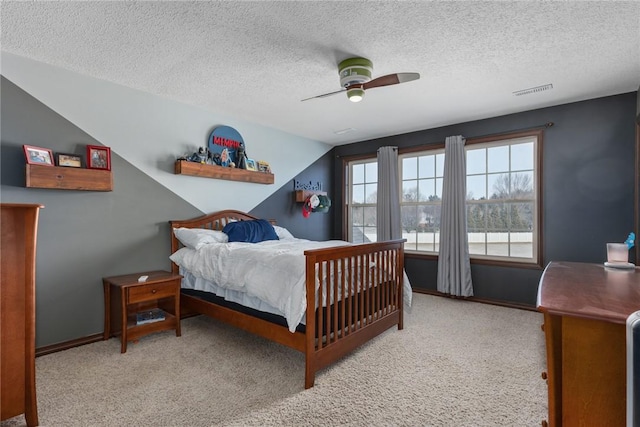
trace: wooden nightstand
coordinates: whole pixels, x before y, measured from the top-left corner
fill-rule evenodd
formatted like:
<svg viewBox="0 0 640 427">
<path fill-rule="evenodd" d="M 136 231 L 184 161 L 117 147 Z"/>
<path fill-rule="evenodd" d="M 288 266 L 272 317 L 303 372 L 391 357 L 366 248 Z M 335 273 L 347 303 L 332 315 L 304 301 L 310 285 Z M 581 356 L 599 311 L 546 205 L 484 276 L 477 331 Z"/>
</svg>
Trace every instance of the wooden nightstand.
<svg viewBox="0 0 640 427">
<path fill-rule="evenodd" d="M 136 340 L 150 333 L 167 330 L 175 330 L 177 338 L 181 335 L 180 322 L 180 287 L 182 276 L 165 271 L 151 271 L 126 275 L 103 278 L 105 310 L 104 341 L 112 336 L 121 335 L 121 353 L 125 353 L 127 348 L 127 342 Z M 136 325 L 136 313 L 160 307 L 165 313 L 165 319 L 151 323 Z M 141 276 L 149 276 L 145 282 L 137 282 Z"/>
</svg>

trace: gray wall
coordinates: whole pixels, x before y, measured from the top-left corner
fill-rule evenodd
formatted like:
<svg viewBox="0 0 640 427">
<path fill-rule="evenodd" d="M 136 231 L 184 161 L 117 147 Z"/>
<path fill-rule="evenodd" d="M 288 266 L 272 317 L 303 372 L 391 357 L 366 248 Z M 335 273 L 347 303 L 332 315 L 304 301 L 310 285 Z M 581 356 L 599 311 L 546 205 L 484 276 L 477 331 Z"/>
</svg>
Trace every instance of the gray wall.
<svg viewBox="0 0 640 427">
<path fill-rule="evenodd" d="M 2 202 L 39 203 L 45 205 L 40 217 L 38 237 L 36 307 L 37 329 L 36 346 L 41 347 L 103 333 L 103 298 L 101 277 L 169 267 L 169 221 L 202 215 L 200 211 L 117 155 L 112 156 L 114 191 L 105 193 L 25 188 L 23 144 L 47 147 L 55 151 L 83 153 L 85 145 L 101 143 L 7 80 L 1 78 L 0 198 Z M 543 219 L 545 263 L 551 260 L 568 260 L 600 263 L 605 259 L 605 242 L 622 241 L 633 228 L 634 154 L 634 126 L 636 93 L 610 97 L 336 147 L 294 178 L 301 181 L 321 181 L 334 202 L 329 214 L 313 214 L 307 220 L 301 216 L 301 204 L 294 202 L 293 179 L 251 211 L 254 215 L 275 219 L 298 237 L 319 240 L 342 237 L 342 155 L 374 153 L 380 145 L 408 146 L 443 142 L 446 136 L 460 134 L 469 137 L 519 129 L 552 121 L 556 124 L 545 132 L 543 168 Z M 509 268 L 472 264 L 472 272 L 476 295 L 485 298 L 534 305 L 541 270 Z M 406 258 L 407 271 L 416 289 L 436 289 L 436 260 Z M 214 192 L 224 190 L 225 180 L 210 180 Z"/>
<path fill-rule="evenodd" d="M 623 242 L 634 227 L 634 184 L 638 178 L 634 169 L 636 92 L 531 111 L 362 142 L 334 148 L 337 157 L 334 163 L 335 177 L 334 191 L 341 189 L 342 157 L 352 155 L 374 154 L 380 146 L 391 145 L 406 147 L 442 143 L 447 136 L 460 134 L 469 138 L 537 126 L 554 121 L 554 126 L 544 131 L 542 178 L 542 219 L 544 264 L 559 260 L 601 263 L 606 260 L 605 242 Z M 534 305 L 541 269 L 509 268 L 472 263 L 472 274 L 475 296 L 488 299 Z M 407 257 L 405 266 L 415 289 L 436 290 L 437 260 Z M 335 234 L 342 228 L 342 216 L 336 211 Z M 629 258 L 635 259 L 635 247 Z"/>
<path fill-rule="evenodd" d="M 331 234 L 333 219 L 332 213 L 313 213 L 306 219 L 302 214 L 302 203 L 295 202 L 294 187 L 294 179 L 289 184 L 284 186 L 251 211 L 252 214 L 259 217 L 275 219 L 279 225 L 287 228 L 294 236 L 311 240 L 327 240 L 332 238 Z M 335 194 L 329 193 L 333 187 L 333 176 L 332 172 L 333 160 L 332 152 L 329 152 L 319 159 L 298 175 L 295 179 L 303 183 L 318 182 L 322 183 L 322 189 L 327 192 L 333 203 L 337 203 Z M 331 212 L 336 210 L 332 203 Z M 340 239 L 339 235 L 334 237 Z"/>
<path fill-rule="evenodd" d="M 200 211 L 120 157 L 112 154 L 113 192 L 70 191 L 25 188 L 25 162 L 22 145 L 26 144 L 50 148 L 55 152 L 84 154 L 85 146 L 102 144 L 2 76 L 1 89 L 0 195 L 2 203 L 39 203 L 45 206 L 40 215 L 38 237 L 36 277 L 36 347 L 42 347 L 103 333 L 104 305 L 101 277 L 160 269 L 170 269 L 169 220 L 190 218 L 201 215 Z M 322 220 L 311 218 L 301 225 L 293 205 L 293 182 L 276 192 L 275 199 L 256 208 L 254 213 L 277 219 L 282 226 L 291 225 L 291 231 L 307 238 L 326 238 L 325 230 L 331 228 Z M 300 179 L 324 181 L 328 186 L 332 184 L 326 157 L 309 170 L 302 173 Z M 211 180 L 212 193 L 223 190 L 226 181 Z"/>
<path fill-rule="evenodd" d="M 1 158 L 1 202 L 39 203 L 45 206 L 40 215 L 38 230 L 36 264 L 36 347 L 77 339 L 103 331 L 104 304 L 101 277 L 155 269 L 168 269 L 170 265 L 167 254 L 170 250 L 168 219 L 197 216 L 200 212 L 130 165 L 122 158 L 112 154 L 113 192 L 72 191 L 25 188 L 25 162 L 22 145 L 26 144 L 50 148 L 55 152 L 83 154 L 86 144 L 101 145 L 97 141 L 2 77 Z"/>
</svg>

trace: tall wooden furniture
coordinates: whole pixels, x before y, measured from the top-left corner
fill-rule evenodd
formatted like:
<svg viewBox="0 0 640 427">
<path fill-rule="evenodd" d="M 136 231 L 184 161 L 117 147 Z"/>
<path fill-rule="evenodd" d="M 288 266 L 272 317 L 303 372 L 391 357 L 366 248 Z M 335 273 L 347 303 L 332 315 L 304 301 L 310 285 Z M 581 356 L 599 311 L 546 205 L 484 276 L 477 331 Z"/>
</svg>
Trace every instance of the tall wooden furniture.
<svg viewBox="0 0 640 427">
<path fill-rule="evenodd" d="M 24 413 L 28 427 L 38 425 L 35 379 L 35 265 L 37 226 L 39 211 L 43 206 L 34 204 L 0 204 L 1 210 L 0 225 L 1 229 L 0 266 L 1 270 L 0 293 L 0 358 L 1 372 L 0 383 L 1 419 L 4 420 Z"/>
<path fill-rule="evenodd" d="M 621 270 L 604 267 L 604 265 L 566 262 L 552 262 L 546 268 L 539 284 L 537 307 L 544 315 L 544 327 L 547 355 L 547 369 L 549 418 L 548 425 L 552 427 L 591 426 L 625 426 L 626 415 L 626 320 L 629 315 L 640 309 L 640 268 Z"/>
</svg>

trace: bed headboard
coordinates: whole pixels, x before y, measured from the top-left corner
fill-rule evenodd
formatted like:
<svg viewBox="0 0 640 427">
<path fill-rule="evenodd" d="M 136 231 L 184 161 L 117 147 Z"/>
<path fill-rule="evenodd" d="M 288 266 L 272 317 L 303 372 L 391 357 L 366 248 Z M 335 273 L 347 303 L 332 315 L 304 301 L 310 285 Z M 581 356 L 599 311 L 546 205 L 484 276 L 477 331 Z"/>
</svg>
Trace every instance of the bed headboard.
<svg viewBox="0 0 640 427">
<path fill-rule="evenodd" d="M 173 228 L 202 228 L 216 230 L 222 230 L 227 223 L 234 221 L 238 221 L 260 219 L 245 212 L 234 210 L 224 210 L 191 219 L 181 220 L 170 220 L 171 254 L 181 248 L 181 244 L 175 236 L 173 232 Z M 172 272 L 177 273 L 178 271 L 178 266 L 172 263 Z M 269 221 L 273 223 L 275 221 Z"/>
</svg>

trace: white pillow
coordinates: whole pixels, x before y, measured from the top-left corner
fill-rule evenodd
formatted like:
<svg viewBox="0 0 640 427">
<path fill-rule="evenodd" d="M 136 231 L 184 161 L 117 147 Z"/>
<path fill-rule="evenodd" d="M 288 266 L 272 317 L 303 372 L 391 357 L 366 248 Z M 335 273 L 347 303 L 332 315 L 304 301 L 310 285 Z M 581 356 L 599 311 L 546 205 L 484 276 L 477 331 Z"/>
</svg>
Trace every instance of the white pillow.
<svg viewBox="0 0 640 427">
<path fill-rule="evenodd" d="M 199 249 L 205 245 L 215 243 L 228 243 L 228 236 L 221 231 L 197 228 L 174 228 L 174 233 L 177 239 L 185 246 L 192 249 Z"/>
<path fill-rule="evenodd" d="M 280 240 L 294 238 L 294 237 L 286 228 L 275 225 L 273 226 L 277 235 Z"/>
</svg>

